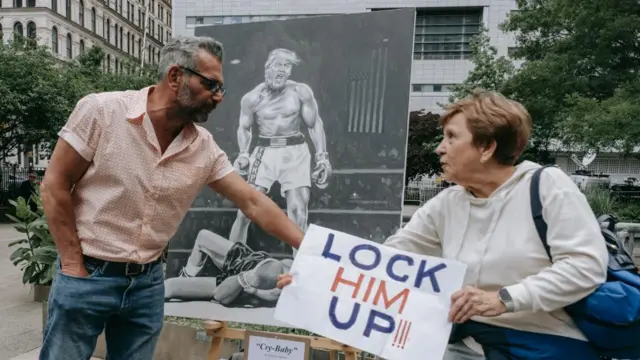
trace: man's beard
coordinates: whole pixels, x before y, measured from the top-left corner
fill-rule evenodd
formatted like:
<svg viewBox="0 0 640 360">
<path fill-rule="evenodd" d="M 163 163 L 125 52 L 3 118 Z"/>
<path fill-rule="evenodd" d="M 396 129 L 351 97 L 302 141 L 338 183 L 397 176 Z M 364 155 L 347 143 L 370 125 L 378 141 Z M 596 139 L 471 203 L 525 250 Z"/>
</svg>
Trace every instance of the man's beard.
<svg viewBox="0 0 640 360">
<path fill-rule="evenodd" d="M 178 93 L 176 101 L 176 112 L 181 119 L 186 123 L 203 123 L 207 121 L 209 115 L 215 108 L 217 104 L 214 101 L 212 104 L 194 105 L 194 102 L 191 90 L 186 83 L 184 83 Z"/>
</svg>

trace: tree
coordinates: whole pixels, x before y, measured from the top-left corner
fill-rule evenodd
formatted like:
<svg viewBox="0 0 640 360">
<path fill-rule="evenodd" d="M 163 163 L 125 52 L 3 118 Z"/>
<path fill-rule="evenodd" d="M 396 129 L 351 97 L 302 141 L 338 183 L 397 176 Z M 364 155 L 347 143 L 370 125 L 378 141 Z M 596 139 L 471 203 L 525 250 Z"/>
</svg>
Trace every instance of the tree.
<svg viewBox="0 0 640 360">
<path fill-rule="evenodd" d="M 436 155 L 435 150 L 443 136 L 439 122 L 440 116 L 431 112 L 427 113 L 423 110 L 419 111 L 412 111 L 410 114 L 406 172 L 405 182 L 407 183 L 423 175 L 431 176 L 440 173 L 441 169 L 438 156 Z"/>
<path fill-rule="evenodd" d="M 512 12 L 501 28 L 515 34 L 519 46 L 514 56 L 525 61 L 519 71 L 509 79 L 503 88 L 504 93 L 522 102 L 534 118 L 534 133 L 537 139 L 558 139 L 569 145 L 586 148 L 599 149 L 611 148 L 629 153 L 640 144 L 640 96 L 637 92 L 640 88 L 640 14 L 640 3 L 636 0 L 618 0 L 614 1 L 586 0 L 577 2 L 569 0 L 517 0 L 518 11 Z"/>
<path fill-rule="evenodd" d="M 0 156 L 5 157 L 9 155 L 20 146 L 27 146 L 38 143 L 44 138 L 50 137 L 54 129 L 58 129 L 72 108 L 73 104 L 66 96 L 69 84 L 59 67 L 60 63 L 52 57 L 45 47 L 36 45 L 31 41 L 17 36 L 12 40 L 0 47 L 0 117 L 2 124 L 0 131 Z"/>
<path fill-rule="evenodd" d="M 515 68 L 510 60 L 502 56 L 498 57 L 496 48 L 490 45 L 490 39 L 487 33 L 487 29 L 483 26 L 478 34 L 474 36 L 470 42 L 471 60 L 474 66 L 463 83 L 454 85 L 451 90 L 451 94 L 448 100 L 452 103 L 469 95 L 475 89 L 479 88 L 501 92 L 506 80 L 515 74 Z"/>
<path fill-rule="evenodd" d="M 57 133 L 64 124 L 79 99 L 92 92 L 117 91 L 143 88 L 156 82 L 156 73 L 153 67 L 147 66 L 141 71 L 134 61 L 127 63 L 126 71 L 131 74 L 121 74 L 104 73 L 101 68 L 106 54 L 100 47 L 91 47 L 85 54 L 78 56 L 73 62 L 63 62 L 51 55 L 47 47 L 38 45 L 36 41 L 17 36 L 0 48 L 0 118 L 2 122 L 0 129 L 0 155 L 3 159 L 22 146 L 29 148 L 37 143 L 45 153 L 51 149 L 57 140 Z"/>
<path fill-rule="evenodd" d="M 512 61 L 504 56 L 498 56 L 497 48 L 491 45 L 486 27 L 482 26 L 479 33 L 470 41 L 470 59 L 474 66 L 463 83 L 454 85 L 448 102 L 452 103 L 469 95 L 475 89 L 482 89 L 499 92 L 508 97 L 519 100 L 510 81 L 517 74 L 517 70 Z M 545 117 L 534 117 L 533 126 L 533 132 L 529 145 L 518 161 L 530 160 L 547 164 L 550 160 L 549 144 L 554 135 L 555 126 L 545 122 Z M 527 94 L 529 100 L 536 99 L 534 94 Z M 525 102 L 525 107 L 530 106 L 533 101 Z"/>
</svg>

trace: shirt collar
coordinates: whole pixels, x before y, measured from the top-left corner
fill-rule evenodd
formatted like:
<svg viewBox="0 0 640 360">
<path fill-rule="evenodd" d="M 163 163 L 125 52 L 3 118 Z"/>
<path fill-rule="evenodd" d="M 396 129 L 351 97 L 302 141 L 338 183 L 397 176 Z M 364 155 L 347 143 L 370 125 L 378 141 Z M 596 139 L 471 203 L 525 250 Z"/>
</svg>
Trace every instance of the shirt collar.
<svg viewBox="0 0 640 360">
<path fill-rule="evenodd" d="M 156 86 L 148 86 L 138 91 L 133 97 L 126 115 L 127 120 L 134 123 L 141 124 L 145 114 L 146 114 L 146 110 L 149 92 Z"/>
</svg>

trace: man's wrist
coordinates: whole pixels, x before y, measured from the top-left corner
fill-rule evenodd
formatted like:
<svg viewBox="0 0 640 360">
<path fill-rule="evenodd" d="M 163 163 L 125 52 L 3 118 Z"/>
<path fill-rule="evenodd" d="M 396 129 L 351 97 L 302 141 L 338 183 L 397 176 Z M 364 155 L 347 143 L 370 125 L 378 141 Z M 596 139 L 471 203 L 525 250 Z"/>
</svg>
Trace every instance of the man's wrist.
<svg viewBox="0 0 640 360">
<path fill-rule="evenodd" d="M 315 159 L 317 163 L 324 162 L 328 161 L 328 152 L 324 151 L 325 152 L 317 152 L 315 155 Z"/>
</svg>

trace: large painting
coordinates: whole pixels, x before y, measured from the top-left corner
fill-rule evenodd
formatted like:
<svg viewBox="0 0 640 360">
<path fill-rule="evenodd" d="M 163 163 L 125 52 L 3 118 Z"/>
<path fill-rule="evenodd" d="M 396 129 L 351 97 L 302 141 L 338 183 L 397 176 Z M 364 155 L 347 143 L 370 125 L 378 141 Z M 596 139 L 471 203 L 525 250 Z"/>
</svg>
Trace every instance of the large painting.
<svg viewBox="0 0 640 360">
<path fill-rule="evenodd" d="M 223 102 L 204 124 L 247 182 L 270 197 L 303 229 L 316 224 L 379 242 L 395 232 L 401 226 L 415 12 L 413 8 L 357 14 L 203 27 L 196 28 L 196 35 L 214 37 L 225 46 L 224 74 L 227 91 Z M 272 318 L 279 293 L 275 285 L 277 275 L 288 271 L 295 256 L 294 250 L 257 227 L 229 201 L 206 188 L 198 196 L 170 243 L 165 295 L 165 314 L 170 315 L 268 325 L 282 325 Z"/>
</svg>

